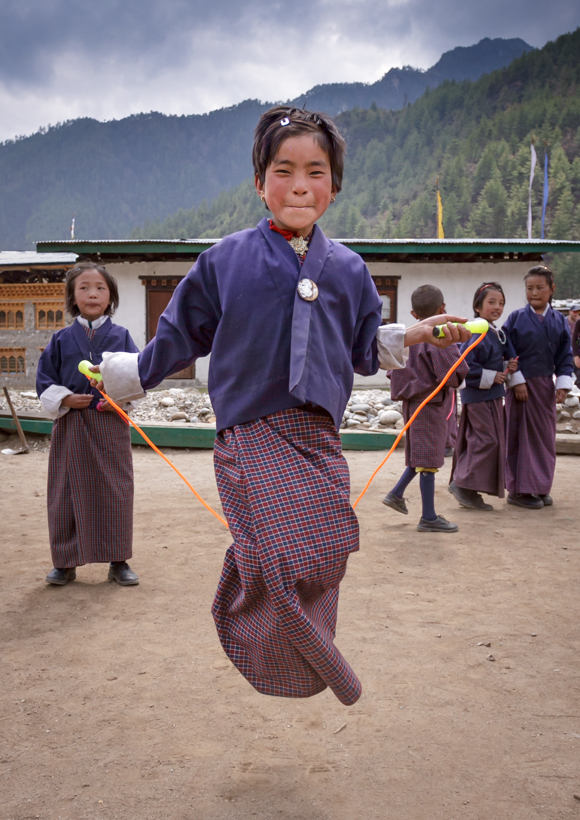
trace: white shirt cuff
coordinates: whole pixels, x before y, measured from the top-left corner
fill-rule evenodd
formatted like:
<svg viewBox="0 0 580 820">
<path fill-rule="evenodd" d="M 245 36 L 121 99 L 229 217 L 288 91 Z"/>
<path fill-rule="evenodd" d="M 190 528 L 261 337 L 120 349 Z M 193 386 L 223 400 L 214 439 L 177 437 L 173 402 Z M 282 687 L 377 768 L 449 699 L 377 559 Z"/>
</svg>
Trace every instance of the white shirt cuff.
<svg viewBox="0 0 580 820">
<path fill-rule="evenodd" d="M 508 374 L 507 384 L 510 389 L 520 384 L 525 384 L 526 380 L 522 372 L 518 370 L 514 373 Z"/>
<path fill-rule="evenodd" d="M 574 380 L 572 376 L 566 375 L 561 375 L 556 377 L 555 389 L 557 390 L 562 389 L 567 390 L 571 390 L 574 385 Z"/>
<path fill-rule="evenodd" d="M 409 355 L 408 350 L 404 345 L 406 325 L 394 323 L 378 327 L 376 336 L 378 352 L 379 366 L 382 370 L 401 369 L 405 367 Z"/>
<path fill-rule="evenodd" d="M 140 382 L 138 368 L 138 353 L 116 352 L 105 352 L 99 369 L 103 378 L 105 392 L 118 404 L 125 402 L 130 402 L 144 397 L 145 393 Z"/>
<path fill-rule="evenodd" d="M 496 376 L 498 371 L 486 369 L 482 369 L 482 373 L 479 386 L 479 389 L 484 390 L 488 390 L 493 386 L 494 382 Z"/>
<path fill-rule="evenodd" d="M 61 385 L 52 384 L 38 397 L 46 415 L 53 420 L 63 416 L 68 412 L 70 408 L 62 405 L 62 400 L 69 395 L 73 395 L 73 391 Z"/>
</svg>

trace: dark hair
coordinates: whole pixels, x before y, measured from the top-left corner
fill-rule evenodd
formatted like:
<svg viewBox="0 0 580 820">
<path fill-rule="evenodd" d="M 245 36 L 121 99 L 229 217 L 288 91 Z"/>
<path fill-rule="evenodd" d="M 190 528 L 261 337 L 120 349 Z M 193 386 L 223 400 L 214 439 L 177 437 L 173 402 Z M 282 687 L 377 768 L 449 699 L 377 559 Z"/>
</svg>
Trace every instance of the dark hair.
<svg viewBox="0 0 580 820">
<path fill-rule="evenodd" d="M 421 320 L 435 315 L 444 302 L 444 297 L 442 291 L 435 286 L 427 284 L 419 287 L 411 294 L 411 304 L 413 310 Z"/>
<path fill-rule="evenodd" d="M 542 265 L 531 267 L 524 277 L 524 283 L 530 276 L 543 276 L 545 279 L 549 287 L 553 288 L 555 284 L 553 271 L 547 267 Z M 553 294 L 549 297 L 549 303 L 552 304 Z"/>
<path fill-rule="evenodd" d="M 491 291 L 497 291 L 501 293 L 504 299 L 505 304 L 505 295 L 501 285 L 496 282 L 488 282 L 482 284 L 475 293 L 473 301 L 473 309 L 475 317 L 479 317 L 479 311 L 481 308 L 486 295 Z"/>
<path fill-rule="evenodd" d="M 255 130 L 252 157 L 255 174 L 263 186 L 267 168 L 273 160 L 282 144 L 288 138 L 311 133 L 328 156 L 331 169 L 333 187 L 337 194 L 341 190 L 346 148 L 346 144 L 331 118 L 324 114 L 311 112 L 301 109 L 280 105 L 270 109 L 261 115 Z"/>
<path fill-rule="evenodd" d="M 67 312 L 73 317 L 79 316 L 80 311 L 74 300 L 74 284 L 77 278 L 83 273 L 89 270 L 95 270 L 102 275 L 108 287 L 110 295 L 110 301 L 104 313 L 109 316 L 113 315 L 119 304 L 119 296 L 117 283 L 115 279 L 104 267 L 94 263 L 89 260 L 84 260 L 68 271 L 66 279 L 65 302 Z"/>
</svg>

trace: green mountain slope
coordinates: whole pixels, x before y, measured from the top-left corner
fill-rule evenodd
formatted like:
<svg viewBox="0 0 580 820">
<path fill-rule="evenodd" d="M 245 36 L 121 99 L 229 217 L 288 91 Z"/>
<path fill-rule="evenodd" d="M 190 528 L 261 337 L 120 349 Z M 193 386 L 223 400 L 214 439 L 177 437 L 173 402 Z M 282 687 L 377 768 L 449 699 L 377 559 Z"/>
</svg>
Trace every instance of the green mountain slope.
<svg viewBox="0 0 580 820">
<path fill-rule="evenodd" d="M 349 145 L 343 190 L 320 224 L 333 237 L 427 237 L 436 235 L 436 186 L 438 178 L 444 209 L 444 229 L 447 237 L 525 237 L 530 163 L 530 140 L 534 137 L 539 160 L 533 190 L 534 236 L 539 236 L 543 187 L 542 167 L 546 148 L 550 158 L 550 192 L 546 220 L 546 238 L 580 238 L 580 29 L 519 58 L 508 67 L 471 82 L 446 82 L 401 111 L 385 111 L 372 106 L 370 110 L 354 109 L 335 118 Z M 133 236 L 166 237 L 217 236 L 255 224 L 264 211 L 248 180 L 234 190 L 220 195 L 212 205 L 176 213 L 161 223 L 147 225 Z M 580 286 L 580 271 L 576 278 L 574 260 L 559 260 L 561 286 L 568 291 Z"/>
</svg>

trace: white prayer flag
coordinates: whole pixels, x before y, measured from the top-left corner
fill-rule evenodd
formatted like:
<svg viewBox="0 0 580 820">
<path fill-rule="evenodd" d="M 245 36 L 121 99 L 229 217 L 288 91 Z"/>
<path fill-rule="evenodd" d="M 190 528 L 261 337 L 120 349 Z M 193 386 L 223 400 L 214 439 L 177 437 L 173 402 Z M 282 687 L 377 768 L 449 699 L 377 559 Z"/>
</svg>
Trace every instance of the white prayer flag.
<svg viewBox="0 0 580 820">
<path fill-rule="evenodd" d="M 533 143 L 531 145 L 531 164 L 529 188 L 529 193 L 528 214 L 527 225 L 528 239 L 532 239 L 532 187 L 537 159 L 537 155 Z"/>
</svg>

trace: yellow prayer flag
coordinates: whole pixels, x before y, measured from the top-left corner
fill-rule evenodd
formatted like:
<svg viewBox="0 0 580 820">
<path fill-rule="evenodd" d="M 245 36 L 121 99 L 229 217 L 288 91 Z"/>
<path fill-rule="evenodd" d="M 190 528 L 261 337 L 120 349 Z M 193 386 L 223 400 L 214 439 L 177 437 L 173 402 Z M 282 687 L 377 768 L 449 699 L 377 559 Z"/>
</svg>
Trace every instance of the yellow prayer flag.
<svg viewBox="0 0 580 820">
<path fill-rule="evenodd" d="M 444 239 L 443 218 L 443 213 L 442 202 L 440 194 L 439 189 L 437 189 L 437 239 Z"/>
</svg>

